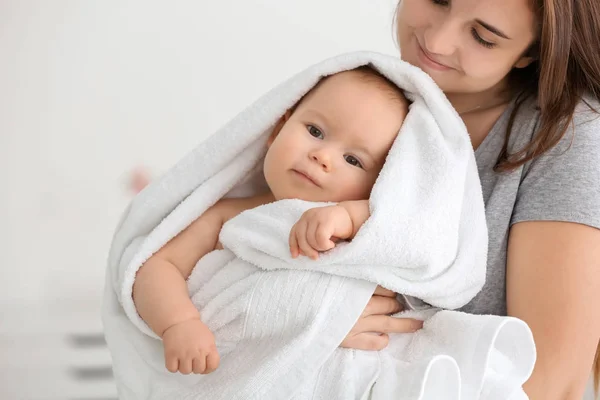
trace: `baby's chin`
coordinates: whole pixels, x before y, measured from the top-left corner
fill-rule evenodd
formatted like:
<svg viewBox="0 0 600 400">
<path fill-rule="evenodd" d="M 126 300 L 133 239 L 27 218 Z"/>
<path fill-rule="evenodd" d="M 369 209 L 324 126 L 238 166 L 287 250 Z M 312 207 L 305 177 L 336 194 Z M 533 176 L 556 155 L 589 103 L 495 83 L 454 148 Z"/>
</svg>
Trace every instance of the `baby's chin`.
<svg viewBox="0 0 600 400">
<path fill-rule="evenodd" d="M 335 197 L 322 195 L 321 196 L 313 194 L 301 193 L 273 193 L 274 201 L 295 199 L 309 202 L 320 203 L 339 203 L 344 201 L 359 200 L 366 200 L 364 199 L 357 199 L 353 198 L 349 199 L 340 199 Z"/>
<path fill-rule="evenodd" d="M 329 202 L 333 200 L 327 200 L 327 196 L 323 195 L 319 195 L 314 193 L 308 193 L 304 192 L 300 191 L 271 191 L 272 194 L 275 201 L 295 199 L 300 200 L 311 202 Z"/>
<path fill-rule="evenodd" d="M 275 201 L 284 200 L 289 200 L 293 199 L 311 202 L 328 202 L 328 200 L 325 200 L 314 196 L 298 195 L 290 195 L 292 194 L 288 195 L 274 196 Z"/>
<path fill-rule="evenodd" d="M 289 185 L 268 185 L 272 196 L 275 201 L 290 199 L 296 199 L 310 202 L 323 203 L 337 203 L 345 201 L 365 200 L 369 199 L 369 194 L 359 190 L 349 191 L 336 191 L 332 192 L 321 188 L 309 188 L 297 187 L 291 184 Z"/>
</svg>

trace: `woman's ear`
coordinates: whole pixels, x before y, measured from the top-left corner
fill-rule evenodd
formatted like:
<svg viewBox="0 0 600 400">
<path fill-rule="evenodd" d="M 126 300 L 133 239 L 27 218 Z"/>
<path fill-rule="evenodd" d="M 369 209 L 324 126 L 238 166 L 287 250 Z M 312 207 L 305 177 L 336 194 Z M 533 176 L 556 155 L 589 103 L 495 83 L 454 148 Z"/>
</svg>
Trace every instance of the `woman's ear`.
<svg viewBox="0 0 600 400">
<path fill-rule="evenodd" d="M 533 62 L 537 59 L 536 58 L 528 56 L 523 56 L 515 63 L 514 67 L 519 69 L 524 68 L 528 66 Z"/>
<path fill-rule="evenodd" d="M 267 142 L 267 147 L 270 147 L 278 135 L 285 124 L 289 119 L 292 113 L 289 109 L 278 121 L 273 129 L 273 130 Z"/>
<path fill-rule="evenodd" d="M 514 65 L 514 68 L 522 69 L 528 67 L 530 64 L 539 59 L 540 51 L 540 42 L 538 41 L 533 42 L 521 56 Z"/>
</svg>

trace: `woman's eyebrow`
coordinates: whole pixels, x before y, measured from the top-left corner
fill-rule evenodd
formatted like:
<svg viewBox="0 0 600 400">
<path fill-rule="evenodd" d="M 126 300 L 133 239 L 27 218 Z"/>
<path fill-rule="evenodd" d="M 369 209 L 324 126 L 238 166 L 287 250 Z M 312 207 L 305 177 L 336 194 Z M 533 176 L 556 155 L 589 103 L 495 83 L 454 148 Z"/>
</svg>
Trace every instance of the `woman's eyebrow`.
<svg viewBox="0 0 600 400">
<path fill-rule="evenodd" d="M 509 37 L 504 33 L 500 30 L 479 19 L 476 19 L 475 21 L 489 31 L 503 38 L 510 40 L 510 37 Z"/>
</svg>

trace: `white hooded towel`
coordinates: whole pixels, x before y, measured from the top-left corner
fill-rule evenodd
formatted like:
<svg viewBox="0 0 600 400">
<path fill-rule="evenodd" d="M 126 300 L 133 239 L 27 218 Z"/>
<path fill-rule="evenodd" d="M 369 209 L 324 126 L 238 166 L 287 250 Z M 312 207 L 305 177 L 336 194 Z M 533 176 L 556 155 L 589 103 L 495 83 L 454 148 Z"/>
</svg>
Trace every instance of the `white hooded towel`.
<svg viewBox="0 0 600 400">
<path fill-rule="evenodd" d="M 115 375 L 121 399 L 504 399 L 526 399 L 521 387 L 530 375 L 536 357 L 532 337 L 526 324 L 514 318 L 470 315 L 454 311 L 471 300 L 484 284 L 487 249 L 487 232 L 481 189 L 471 143 L 463 122 L 434 82 L 422 71 L 393 57 L 362 51 L 334 57 L 304 71 L 269 92 L 201 144 L 163 176 L 139 194 L 126 211 L 115 234 L 109 258 L 103 316 L 107 341 L 113 357 Z M 137 314 L 131 296 L 136 272 L 147 259 L 221 198 L 255 194 L 265 185 L 261 167 L 266 150 L 265 143 L 277 120 L 324 76 L 369 64 L 403 90 L 412 104 L 370 197 L 371 216 L 351 242 L 338 245 L 315 261 L 303 257 L 292 260 L 288 245 L 289 230 L 306 209 L 324 205 L 287 199 L 244 212 L 224 225 L 220 238 L 225 250 L 214 251 L 199 261 L 188 281 L 190 296 L 216 337 L 222 365 L 213 373 L 205 376 L 182 376 L 165 370 L 162 343 Z M 363 311 L 377 284 L 402 294 L 414 310 L 404 314 L 425 320 L 424 329 L 414 334 L 392 335 L 388 348 L 377 353 L 338 348 Z"/>
</svg>

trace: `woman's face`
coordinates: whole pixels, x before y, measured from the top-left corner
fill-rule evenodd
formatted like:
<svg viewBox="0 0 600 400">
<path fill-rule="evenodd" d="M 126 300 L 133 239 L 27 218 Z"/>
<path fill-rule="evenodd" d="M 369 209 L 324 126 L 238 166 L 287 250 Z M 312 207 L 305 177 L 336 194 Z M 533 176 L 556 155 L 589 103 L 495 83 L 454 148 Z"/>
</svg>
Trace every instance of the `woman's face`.
<svg viewBox="0 0 600 400">
<path fill-rule="evenodd" d="M 446 93 L 478 93 L 503 84 L 505 78 L 512 68 L 521 68 L 527 66 L 533 59 L 524 55 L 536 37 L 535 17 L 528 0 L 402 0 L 399 6 L 397 18 L 398 38 L 402 59 L 422 69 L 429 74 Z"/>
</svg>

